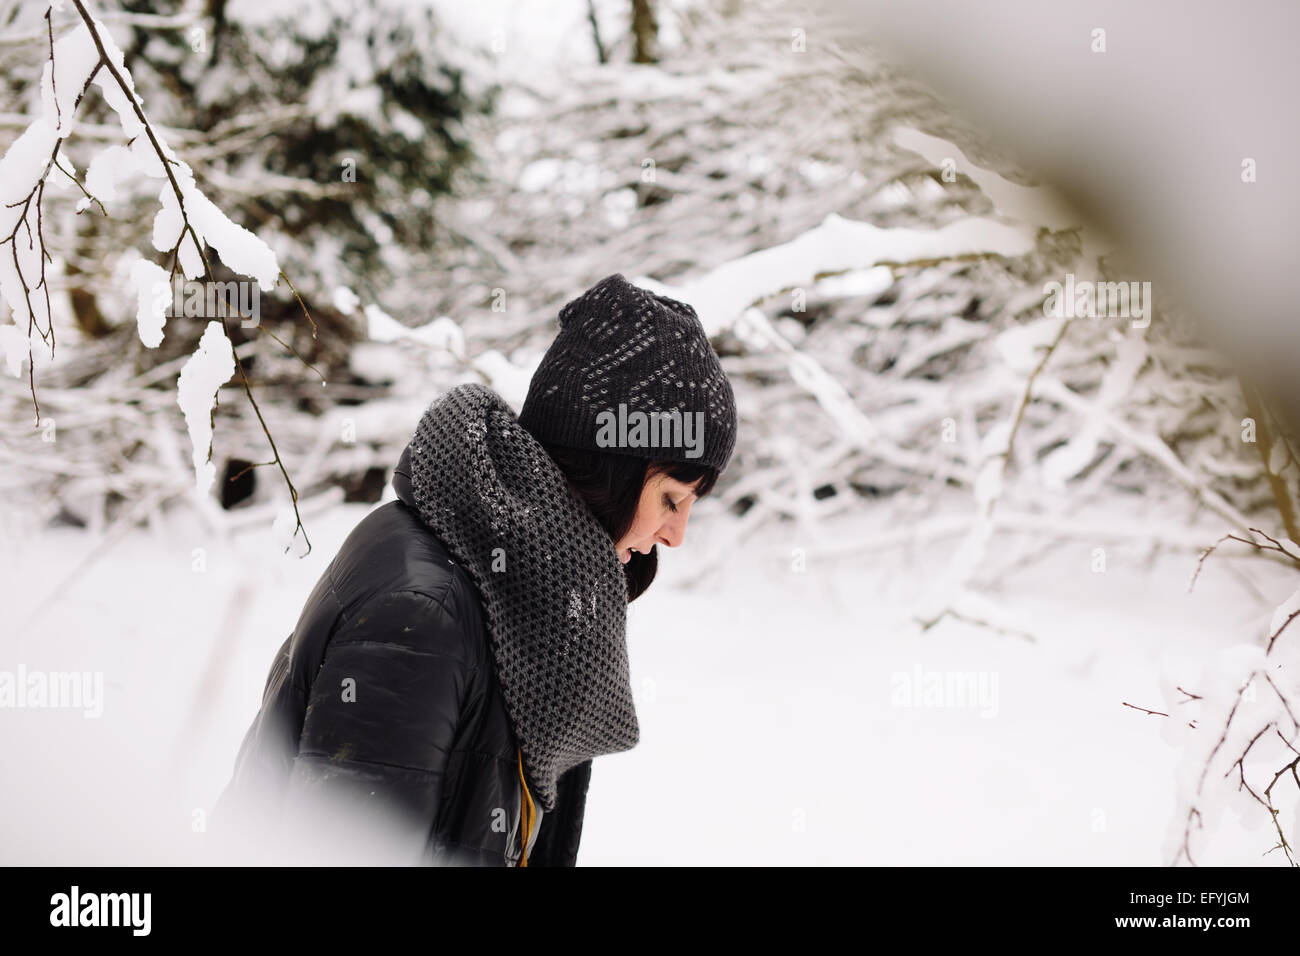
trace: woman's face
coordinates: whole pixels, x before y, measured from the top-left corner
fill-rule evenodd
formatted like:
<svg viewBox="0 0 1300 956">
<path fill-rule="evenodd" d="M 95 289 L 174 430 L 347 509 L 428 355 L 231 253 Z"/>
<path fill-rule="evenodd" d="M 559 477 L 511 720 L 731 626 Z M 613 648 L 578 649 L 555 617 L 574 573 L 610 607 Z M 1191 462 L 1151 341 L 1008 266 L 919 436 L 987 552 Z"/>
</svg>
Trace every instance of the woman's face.
<svg viewBox="0 0 1300 956">
<path fill-rule="evenodd" d="M 620 561 L 627 564 L 633 551 L 648 553 L 656 543 L 675 548 L 682 543 L 691 505 L 696 499 L 692 486 L 665 475 L 657 473 L 648 477 L 643 487 L 635 518 L 629 530 L 615 545 Z"/>
</svg>

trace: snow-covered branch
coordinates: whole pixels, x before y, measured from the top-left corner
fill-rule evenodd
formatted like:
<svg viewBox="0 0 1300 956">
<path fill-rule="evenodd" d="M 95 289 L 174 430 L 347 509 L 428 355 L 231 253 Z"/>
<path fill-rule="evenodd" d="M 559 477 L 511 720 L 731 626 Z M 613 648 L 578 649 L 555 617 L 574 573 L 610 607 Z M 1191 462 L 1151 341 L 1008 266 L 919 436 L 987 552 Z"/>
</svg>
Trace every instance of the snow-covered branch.
<svg viewBox="0 0 1300 956">
<path fill-rule="evenodd" d="M 84 195 L 77 211 L 103 202 L 87 186 L 110 190 L 125 177 L 142 176 L 166 181 L 158 197 L 161 207 L 153 222 L 153 246 L 171 259 L 171 273 L 144 259 L 137 262 L 130 278 L 139 300 L 139 337 L 146 346 L 156 347 L 162 338 L 166 307 L 161 294 L 170 290 L 178 269 L 186 280 L 217 281 L 206 251 L 209 244 L 220 253 L 223 264 L 236 273 L 253 277 L 262 291 L 272 290 L 283 275 L 268 244 L 234 223 L 198 189 L 188 165 L 179 160 L 146 116 L 121 53 L 103 24 L 91 16 L 81 0 L 73 0 L 82 23 L 55 42 L 52 21 L 47 10 L 49 54 L 41 86 L 43 111 L 0 158 L 4 211 L 0 216 L 0 235 L 10 254 L 0 258 L 0 289 L 19 329 L 5 328 L 0 341 L 15 372 L 17 349 L 26 344 L 32 400 L 41 426 L 31 346 L 37 334 L 54 356 L 54 325 L 47 265 L 55 262 L 47 249 L 42 210 L 47 178 L 56 169 L 75 182 Z M 179 372 L 178 397 L 192 440 L 197 493 L 202 497 L 211 486 L 216 471 L 211 463 L 212 416 L 217 390 L 238 369 L 244 391 L 270 446 L 273 459 L 287 484 L 297 525 L 311 549 L 297 509 L 297 494 L 226 330 L 228 315 L 223 307 L 219 320 L 210 322 L 194 355 Z M 91 83 L 96 83 L 118 121 L 125 144 L 111 146 L 92 161 L 84 184 L 58 161 L 59 148 L 74 128 L 74 115 Z"/>
</svg>

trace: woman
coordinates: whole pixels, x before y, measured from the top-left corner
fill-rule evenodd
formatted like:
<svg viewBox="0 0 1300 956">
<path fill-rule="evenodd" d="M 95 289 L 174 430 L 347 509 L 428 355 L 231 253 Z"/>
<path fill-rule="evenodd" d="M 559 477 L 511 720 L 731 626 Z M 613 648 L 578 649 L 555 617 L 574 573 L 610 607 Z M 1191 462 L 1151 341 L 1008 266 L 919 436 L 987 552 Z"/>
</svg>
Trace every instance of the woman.
<svg viewBox="0 0 1300 956">
<path fill-rule="evenodd" d="M 655 576 L 657 545 L 680 546 L 693 502 L 709 492 L 731 456 L 737 427 L 733 392 L 693 308 L 610 275 L 560 309 L 558 334 L 537 369 L 518 417 L 495 391 L 477 383 L 456 387 L 428 406 L 393 475 L 397 499 L 375 509 L 353 530 L 317 585 L 269 672 L 262 707 L 246 736 L 212 824 L 259 827 L 264 847 L 326 848 L 322 861 L 504 866 L 575 865 L 593 757 L 632 749 L 639 740 L 625 641 L 626 604 L 644 592 Z"/>
</svg>

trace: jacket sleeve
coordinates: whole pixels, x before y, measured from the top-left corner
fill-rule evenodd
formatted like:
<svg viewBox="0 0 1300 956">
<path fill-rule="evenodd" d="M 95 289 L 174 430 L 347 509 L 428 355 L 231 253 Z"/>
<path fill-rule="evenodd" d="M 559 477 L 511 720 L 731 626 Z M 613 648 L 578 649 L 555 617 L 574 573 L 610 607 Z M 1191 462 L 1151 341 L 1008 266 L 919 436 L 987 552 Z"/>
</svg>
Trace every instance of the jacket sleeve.
<svg viewBox="0 0 1300 956">
<path fill-rule="evenodd" d="M 411 865 L 436 863 L 431 851 L 432 834 L 441 803 L 448 763 L 472 668 L 462 627 L 444 602 L 418 591 L 399 591 L 375 597 L 362 606 L 332 636 L 312 685 L 283 808 L 285 831 L 311 862 L 364 863 Z"/>
</svg>

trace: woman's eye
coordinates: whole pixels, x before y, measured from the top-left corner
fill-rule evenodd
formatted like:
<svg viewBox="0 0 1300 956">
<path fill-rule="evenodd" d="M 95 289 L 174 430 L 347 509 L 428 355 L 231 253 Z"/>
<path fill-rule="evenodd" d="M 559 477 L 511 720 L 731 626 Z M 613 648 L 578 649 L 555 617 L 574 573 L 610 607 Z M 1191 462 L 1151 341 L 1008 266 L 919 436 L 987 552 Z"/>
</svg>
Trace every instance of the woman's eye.
<svg viewBox="0 0 1300 956">
<path fill-rule="evenodd" d="M 676 513 L 678 510 L 677 506 L 673 503 L 670 497 L 666 493 L 663 500 L 665 504 L 672 512 Z"/>
</svg>

